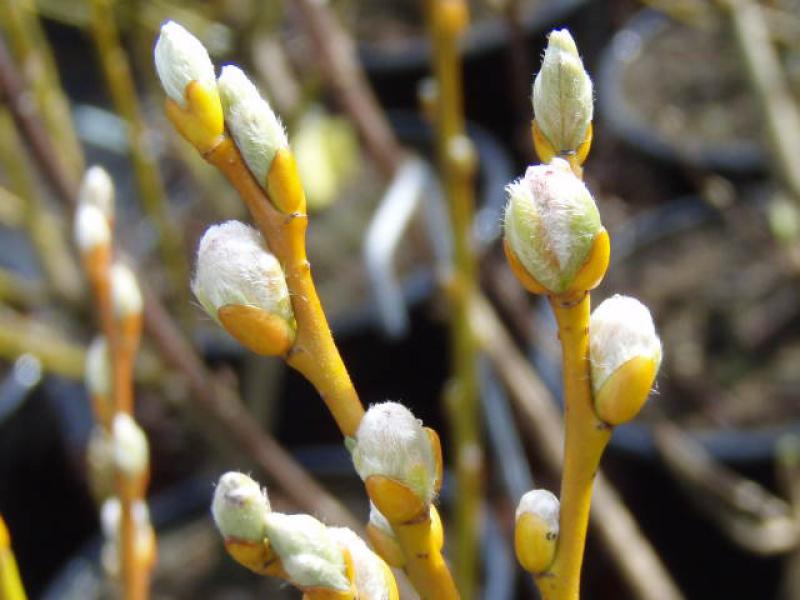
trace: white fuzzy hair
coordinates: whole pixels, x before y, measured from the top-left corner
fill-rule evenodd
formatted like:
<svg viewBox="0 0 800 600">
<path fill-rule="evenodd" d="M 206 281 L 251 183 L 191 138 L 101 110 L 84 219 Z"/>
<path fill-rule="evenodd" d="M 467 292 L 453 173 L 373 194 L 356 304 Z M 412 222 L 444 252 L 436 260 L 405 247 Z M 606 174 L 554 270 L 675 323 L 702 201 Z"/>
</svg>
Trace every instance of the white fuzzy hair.
<svg viewBox="0 0 800 600">
<path fill-rule="evenodd" d="M 386 571 L 383 561 L 368 547 L 364 541 L 348 528 L 329 528 L 329 532 L 340 545 L 348 550 L 353 561 L 355 576 L 355 582 L 359 600 L 389 600 L 390 590 L 386 577 Z"/>
<path fill-rule="evenodd" d="M 182 26 L 173 21 L 168 21 L 162 25 L 154 51 L 154 55 L 156 70 L 163 87 L 169 98 L 185 109 L 187 105 L 185 93 L 187 87 L 192 81 L 196 81 L 209 91 L 216 88 L 215 70 L 206 49 L 200 41 Z"/>
<path fill-rule="evenodd" d="M 554 292 L 561 292 L 585 261 L 595 237 L 601 227 L 599 215 L 594 199 L 582 181 L 574 175 L 568 163 L 564 159 L 554 158 L 549 164 L 529 166 L 524 176 L 508 185 L 506 189 L 509 199 L 505 215 L 505 236 L 520 262 L 538 282 Z"/>
<path fill-rule="evenodd" d="M 536 122 L 557 153 L 576 150 L 584 140 L 587 129 L 593 118 L 593 86 L 580 58 L 574 41 L 569 32 L 565 29 L 550 32 L 541 68 L 534 80 L 532 99 Z"/>
<path fill-rule="evenodd" d="M 195 276 L 192 283 L 192 290 L 209 315 L 216 320 L 219 308 L 226 305 L 248 305 L 257 307 L 288 320 L 293 318 L 289 294 L 283 271 L 278 261 L 265 247 L 260 233 L 252 227 L 237 221 L 229 221 L 208 228 L 199 243 Z"/>
<path fill-rule="evenodd" d="M 266 491 L 255 481 L 243 473 L 232 471 L 222 475 L 215 488 L 211 508 L 213 518 L 221 534 L 225 537 L 230 537 L 252 541 L 261 541 L 265 533 L 265 518 L 271 509 Z"/>
<path fill-rule="evenodd" d="M 108 221 L 100 208 L 94 204 L 80 203 L 76 210 L 74 221 L 74 236 L 78 247 L 81 253 L 85 253 L 102 246 L 109 244 L 111 240 L 111 233 Z"/>
<path fill-rule="evenodd" d="M 371 475 L 380 475 L 398 480 L 408 486 L 426 502 L 432 501 L 435 494 L 437 465 L 429 437 L 419 420 L 415 418 L 408 408 L 396 402 L 385 402 L 371 406 L 360 423 L 356 435 L 356 444 L 352 452 L 355 468 L 364 481 Z"/>
<path fill-rule="evenodd" d="M 637 299 L 617 294 L 603 301 L 591 314 L 589 329 L 589 349 L 592 383 L 595 393 L 599 392 L 608 377 L 629 360 L 638 356 L 644 356 L 656 359 L 656 366 L 660 365 L 662 354 L 662 345 L 656 331 L 649 309 Z"/>
<path fill-rule="evenodd" d="M 304 587 L 323 587 L 338 590 L 347 590 L 350 586 L 346 573 L 344 558 L 341 548 L 324 524 L 307 514 L 289 515 L 278 513 L 270 513 L 265 520 L 266 532 L 271 545 L 280 558 L 283 566 L 290 578 L 296 585 Z"/>
<path fill-rule="evenodd" d="M 268 103 L 260 94 L 258 90 L 241 69 L 232 65 L 226 65 L 222 70 L 217 84 L 219 91 L 226 123 L 246 163 L 258 182 L 264 187 L 269 168 L 276 153 L 280 148 L 288 148 L 288 140 L 284 127 Z"/>
<path fill-rule="evenodd" d="M 550 491 L 543 489 L 534 489 L 524 494 L 519 501 L 516 511 L 516 518 L 518 521 L 523 514 L 531 514 L 543 520 L 547 525 L 549 531 L 557 535 L 559 531 L 559 523 L 560 503 L 557 497 Z"/>
</svg>

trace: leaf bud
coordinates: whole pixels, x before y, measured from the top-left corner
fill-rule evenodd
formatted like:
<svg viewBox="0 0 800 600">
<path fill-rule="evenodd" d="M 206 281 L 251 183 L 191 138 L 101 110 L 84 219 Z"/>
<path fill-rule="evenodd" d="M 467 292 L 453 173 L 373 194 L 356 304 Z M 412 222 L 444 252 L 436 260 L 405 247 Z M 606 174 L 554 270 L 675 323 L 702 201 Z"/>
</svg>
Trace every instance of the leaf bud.
<svg viewBox="0 0 800 600">
<path fill-rule="evenodd" d="M 529 166 L 524 176 L 507 186 L 508 200 L 504 221 L 506 254 L 515 274 L 531 292 L 552 295 L 591 289 L 599 283 L 607 268 L 610 251 L 607 232 L 602 226 L 595 200 L 582 181 L 574 175 L 568 163 L 562 159 L 554 158 L 549 164 Z"/>
<path fill-rule="evenodd" d="M 596 412 L 600 419 L 611 425 L 618 425 L 634 419 L 647 399 L 662 359 L 662 346 L 650 313 L 646 306 L 634 298 L 615 294 L 601 303 L 592 313 L 589 326 L 589 350 L 591 378 Z"/>
<path fill-rule="evenodd" d="M 284 569 L 292 582 L 300 588 L 325 588 L 342 591 L 349 590 L 351 586 L 346 574 L 345 559 L 341 548 L 324 524 L 309 515 L 302 514 L 288 515 L 272 512 L 265 517 L 266 533 L 272 547 L 280 558 Z"/>
<path fill-rule="evenodd" d="M 272 510 L 265 490 L 255 481 L 243 473 L 235 472 L 226 472 L 220 479 L 215 489 L 212 504 L 212 514 L 217 527 L 224 538 L 232 538 L 249 542 L 260 543 L 266 536 L 266 517 Z"/>
<path fill-rule="evenodd" d="M 351 452 L 356 470 L 365 483 L 373 475 L 392 480 L 406 487 L 426 507 L 436 496 L 439 473 L 436 450 L 433 446 L 431 435 L 404 405 L 393 402 L 384 402 L 370 407 L 360 422 Z M 373 501 L 391 523 L 393 515 L 387 513 L 385 506 L 371 494 Z"/>
<path fill-rule="evenodd" d="M 550 32 L 541 68 L 534 80 L 532 97 L 536 124 L 557 156 L 576 153 L 587 137 L 593 115 L 593 89 L 592 82 L 583 65 L 573 38 L 566 29 Z"/>
<path fill-rule="evenodd" d="M 560 504 L 558 498 L 549 491 L 542 489 L 536 489 L 528 492 L 522 496 L 516 510 L 515 541 L 515 548 L 518 561 L 529 572 L 536 574 L 544 573 L 550 566 L 554 560 L 559 531 L 559 518 Z"/>
<path fill-rule="evenodd" d="M 263 98 L 256 87 L 241 69 L 232 65 L 226 65 L 222 70 L 218 81 L 225 121 L 248 167 L 259 184 L 266 189 L 268 173 L 277 152 L 282 149 L 288 149 L 289 145 L 285 129 L 267 101 Z"/>
<path fill-rule="evenodd" d="M 291 302 L 283 271 L 276 257 L 267 250 L 258 231 L 238 221 L 230 221 L 211 227 L 206 231 L 198 246 L 196 270 L 191 289 L 207 313 L 241 343 L 254 352 L 265 355 L 280 355 L 285 353 L 295 341 L 295 323 Z"/>
</svg>

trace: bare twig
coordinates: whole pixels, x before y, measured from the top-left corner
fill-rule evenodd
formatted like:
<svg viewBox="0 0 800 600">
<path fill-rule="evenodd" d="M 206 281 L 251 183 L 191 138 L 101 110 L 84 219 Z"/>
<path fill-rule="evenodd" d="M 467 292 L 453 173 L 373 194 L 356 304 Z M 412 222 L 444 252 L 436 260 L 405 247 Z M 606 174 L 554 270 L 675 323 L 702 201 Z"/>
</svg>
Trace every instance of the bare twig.
<svg viewBox="0 0 800 600">
<path fill-rule="evenodd" d="M 491 306 L 484 298 L 478 297 L 471 308 L 472 321 L 476 335 L 516 404 L 521 417 L 521 423 L 536 442 L 543 460 L 554 470 L 560 470 L 563 458 L 563 431 L 560 414 L 550 393 L 511 340 Z M 653 548 L 645 538 L 624 503 L 608 480 L 599 473 L 596 478 L 591 524 L 607 551 L 607 555 L 615 561 L 629 588 L 637 598 L 651 600 L 678 600 L 683 596 Z"/>
<path fill-rule="evenodd" d="M 335 94 L 340 105 L 352 118 L 368 150 L 375 160 L 384 176 L 389 179 L 399 166 L 402 158 L 401 148 L 372 91 L 357 60 L 352 41 L 331 12 L 327 4 L 313 0 L 297 0 L 294 4 L 302 15 L 301 24 L 305 27 L 314 44 L 321 73 Z"/>
<path fill-rule="evenodd" d="M 749 79 L 764 116 L 766 128 L 772 152 L 772 163 L 778 175 L 793 198 L 796 205 L 800 206 L 800 122 L 800 111 L 794 101 L 783 73 L 778 55 L 772 44 L 768 26 L 760 6 L 752 0 L 717 0 L 727 15 Z"/>
<path fill-rule="evenodd" d="M 657 428 L 655 438 L 658 450 L 673 475 L 677 477 L 690 494 L 692 500 L 732 541 L 751 552 L 763 555 L 781 554 L 796 548 L 800 539 L 800 529 L 790 506 L 755 482 L 740 476 L 730 469 L 714 460 L 704 447 L 674 426 L 664 423 Z"/>
</svg>

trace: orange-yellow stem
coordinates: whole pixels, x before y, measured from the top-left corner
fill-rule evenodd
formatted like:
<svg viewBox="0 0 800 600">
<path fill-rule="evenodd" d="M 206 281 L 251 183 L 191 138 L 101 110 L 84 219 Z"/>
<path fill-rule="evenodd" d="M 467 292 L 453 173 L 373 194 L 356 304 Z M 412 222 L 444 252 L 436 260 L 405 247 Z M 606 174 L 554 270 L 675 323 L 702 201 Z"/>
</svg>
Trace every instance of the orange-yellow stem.
<svg viewBox="0 0 800 600">
<path fill-rule="evenodd" d="M 290 215 L 279 211 L 250 172 L 231 138 L 226 135 L 203 156 L 225 175 L 245 202 L 272 253 L 276 256 L 283 266 L 297 324 L 297 336 L 287 358 L 288 364 L 299 371 L 314 385 L 345 436 L 353 436 L 365 412 L 335 344 L 312 279 L 311 268 L 306 255 L 305 236 L 307 218 L 302 188 L 293 181 L 298 177 L 291 154 L 285 150 L 280 150 L 273 161 L 268 178 L 270 188 L 276 190 L 285 200 L 285 195 L 293 195 L 293 200 L 279 204 L 294 206 Z"/>
<path fill-rule="evenodd" d="M 560 530 L 555 559 L 549 570 L 535 578 L 540 590 L 546 600 L 578 600 L 580 590 L 580 577 L 594 480 L 602 454 L 611 436 L 611 428 L 597 418 L 593 406 L 589 375 L 588 330 L 590 311 L 590 296 L 587 291 L 576 295 L 551 297 L 550 301 L 557 320 L 559 336 L 562 346 L 565 409 L 565 454 L 561 486 Z"/>
<path fill-rule="evenodd" d="M 23 587 L 16 561 L 10 545 L 10 537 L 8 530 L 2 517 L 0 515 L 0 600 L 26 600 L 26 594 Z"/>
</svg>

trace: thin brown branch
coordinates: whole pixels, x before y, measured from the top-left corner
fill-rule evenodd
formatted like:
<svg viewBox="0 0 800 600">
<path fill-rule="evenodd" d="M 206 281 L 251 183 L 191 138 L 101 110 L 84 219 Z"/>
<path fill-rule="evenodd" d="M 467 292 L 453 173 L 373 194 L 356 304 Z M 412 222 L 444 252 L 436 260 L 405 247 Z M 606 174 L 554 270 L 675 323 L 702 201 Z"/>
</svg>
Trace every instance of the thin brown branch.
<svg viewBox="0 0 800 600">
<path fill-rule="evenodd" d="M 773 45 L 766 19 L 759 4 L 751 0 L 718 0 L 728 17 L 750 84 L 762 109 L 772 156 L 772 165 L 796 204 L 800 206 L 800 131 L 800 111 L 792 96 L 776 50 Z"/>
<path fill-rule="evenodd" d="M 399 166 L 402 158 L 401 148 L 370 86 L 358 61 L 352 40 L 333 15 L 327 4 L 313 0 L 297 0 L 294 4 L 303 18 L 299 20 L 313 42 L 321 74 L 330 86 L 343 110 L 352 118 L 367 148 L 385 177 L 390 178 Z"/>
</svg>

